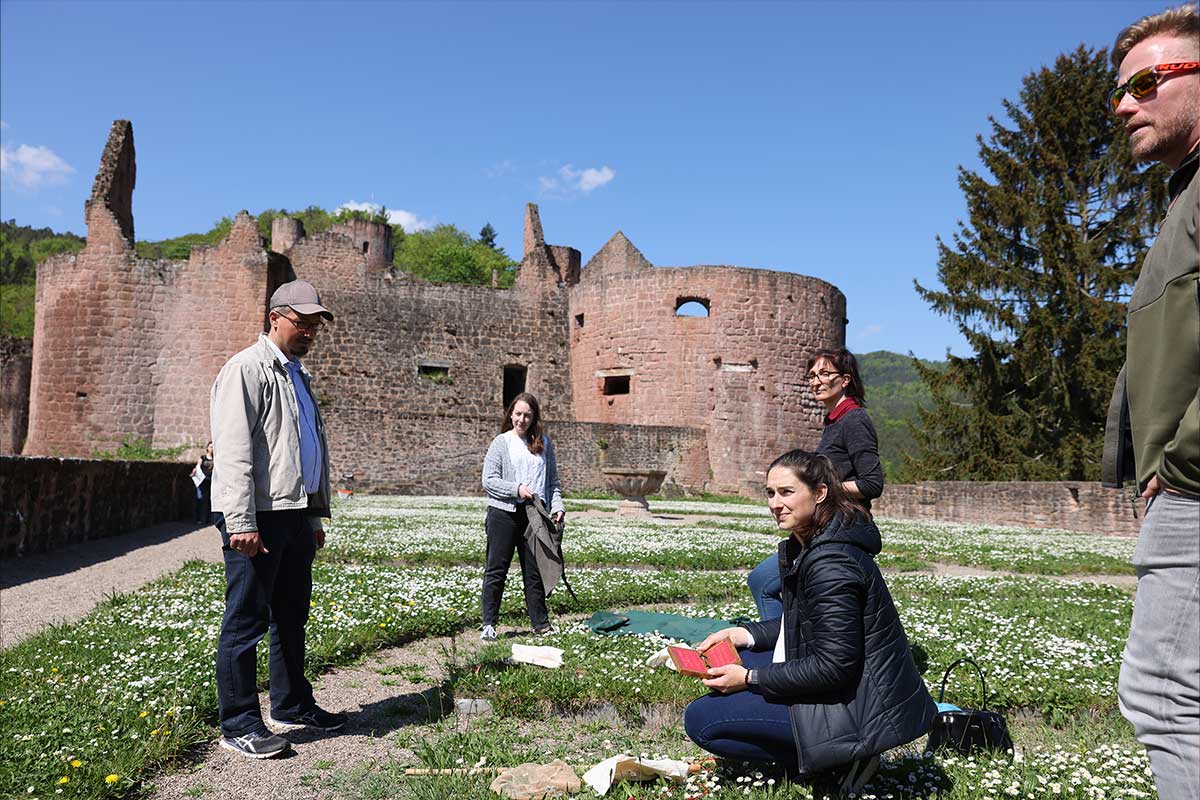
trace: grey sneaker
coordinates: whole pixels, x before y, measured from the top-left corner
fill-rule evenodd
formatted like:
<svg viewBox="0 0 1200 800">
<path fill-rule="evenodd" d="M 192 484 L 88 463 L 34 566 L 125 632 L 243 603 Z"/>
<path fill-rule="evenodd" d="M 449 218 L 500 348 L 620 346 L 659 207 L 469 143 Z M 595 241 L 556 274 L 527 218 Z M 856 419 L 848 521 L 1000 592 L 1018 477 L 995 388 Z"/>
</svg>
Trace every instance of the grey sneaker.
<svg viewBox="0 0 1200 800">
<path fill-rule="evenodd" d="M 293 730 L 303 728 L 325 731 L 332 731 L 340 729 L 346 724 L 347 718 L 345 714 L 328 712 L 316 706 L 309 710 L 292 716 L 276 717 L 273 712 L 268 718 L 269 723 L 287 730 Z"/>
<path fill-rule="evenodd" d="M 284 738 L 262 730 L 235 737 L 222 737 L 220 741 L 221 746 L 245 757 L 256 759 L 266 759 L 282 754 L 290 748 L 290 743 Z"/>
<path fill-rule="evenodd" d="M 487 642 L 497 640 L 498 636 L 494 626 L 490 625 L 483 625 L 480 635 L 480 640 Z"/>
</svg>

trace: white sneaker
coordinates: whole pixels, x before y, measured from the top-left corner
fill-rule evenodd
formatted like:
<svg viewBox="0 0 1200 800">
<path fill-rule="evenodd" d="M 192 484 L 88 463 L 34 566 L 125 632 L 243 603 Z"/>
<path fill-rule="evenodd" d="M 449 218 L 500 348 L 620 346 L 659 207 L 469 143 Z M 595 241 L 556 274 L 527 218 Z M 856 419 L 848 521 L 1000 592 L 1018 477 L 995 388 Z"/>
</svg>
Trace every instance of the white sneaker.
<svg viewBox="0 0 1200 800">
<path fill-rule="evenodd" d="M 498 637 L 494 626 L 490 625 L 483 625 L 480 635 L 480 641 L 496 641 Z"/>
</svg>

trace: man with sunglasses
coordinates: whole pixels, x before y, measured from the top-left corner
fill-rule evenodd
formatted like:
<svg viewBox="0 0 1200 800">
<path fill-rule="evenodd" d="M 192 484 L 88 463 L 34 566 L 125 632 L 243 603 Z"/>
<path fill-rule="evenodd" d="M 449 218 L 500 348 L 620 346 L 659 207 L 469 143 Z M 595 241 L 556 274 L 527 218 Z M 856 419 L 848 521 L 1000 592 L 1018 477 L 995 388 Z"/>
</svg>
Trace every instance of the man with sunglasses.
<svg viewBox="0 0 1200 800">
<path fill-rule="evenodd" d="M 301 364 L 326 320 L 334 319 L 311 284 L 298 280 L 281 285 L 269 299 L 269 329 L 255 344 L 232 357 L 218 374 L 211 391 L 211 421 L 214 452 L 213 509 L 221 513 L 217 526 L 223 539 L 226 580 L 226 605 L 218 644 L 216 665 L 221 745 L 245 757 L 260 759 L 283 754 L 290 742 L 265 728 L 259 705 L 256 674 L 256 645 L 271 631 L 269 671 L 270 723 L 282 730 L 305 728 L 329 731 L 343 727 L 347 718 L 318 708 L 304 670 L 306 629 L 312 586 L 312 561 L 325 539 L 322 520 L 330 515 L 329 461 L 323 422 L 311 386 L 311 377 Z"/>
<path fill-rule="evenodd" d="M 1119 706 L 1147 751 L 1161 800 L 1200 798 L 1200 293 L 1199 183 L 1197 177 L 1200 141 L 1200 12 L 1191 4 L 1141 19 L 1121 33 L 1114 44 L 1113 62 L 1118 68 L 1118 85 L 1108 98 L 1111 109 L 1122 121 L 1136 159 L 1162 162 L 1175 170 L 1168 185 L 1170 208 L 1146 257 L 1128 307 L 1127 359 L 1117 381 L 1107 423 L 1103 468 L 1105 485 L 1120 486 L 1123 480 L 1135 479 L 1147 508 L 1134 556 L 1138 585 L 1132 622 L 1118 683 Z"/>
</svg>

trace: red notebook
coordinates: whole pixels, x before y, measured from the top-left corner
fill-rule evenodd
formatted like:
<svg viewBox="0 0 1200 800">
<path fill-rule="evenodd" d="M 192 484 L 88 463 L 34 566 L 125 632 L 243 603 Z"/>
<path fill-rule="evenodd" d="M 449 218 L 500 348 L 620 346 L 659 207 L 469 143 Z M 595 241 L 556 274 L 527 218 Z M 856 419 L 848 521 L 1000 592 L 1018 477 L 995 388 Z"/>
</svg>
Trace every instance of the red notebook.
<svg viewBox="0 0 1200 800">
<path fill-rule="evenodd" d="M 703 652 L 691 648 L 672 645 L 668 647 L 668 653 L 678 672 L 683 675 L 701 678 L 709 677 L 707 670 L 711 667 L 717 667 L 729 664 L 741 664 L 737 649 L 727 637 L 719 641 Z"/>
</svg>

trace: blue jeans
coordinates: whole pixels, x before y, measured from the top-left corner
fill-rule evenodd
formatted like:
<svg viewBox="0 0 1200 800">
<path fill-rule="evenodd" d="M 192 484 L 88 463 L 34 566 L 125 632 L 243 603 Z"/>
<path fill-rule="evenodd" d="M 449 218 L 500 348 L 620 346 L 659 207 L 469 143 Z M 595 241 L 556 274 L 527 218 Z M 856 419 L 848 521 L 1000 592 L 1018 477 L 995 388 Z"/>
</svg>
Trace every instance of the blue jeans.
<svg viewBox="0 0 1200 800">
<path fill-rule="evenodd" d="M 783 613 L 782 594 L 782 587 L 778 556 L 773 554 L 756 566 L 748 575 L 747 582 L 759 612 L 759 618 L 764 621 L 781 618 Z"/>
<path fill-rule="evenodd" d="M 312 589 L 312 565 L 315 555 L 314 536 L 305 510 L 259 512 L 256 518 L 263 543 L 269 552 L 250 557 L 231 548 L 223 514 L 215 514 L 215 522 L 222 538 L 226 577 L 226 604 L 217 650 L 216 669 L 220 728 L 225 737 L 233 737 L 263 729 L 256 672 L 256 647 L 270 631 L 269 688 L 272 715 L 289 718 L 315 707 L 311 683 L 304 676 L 305 634 Z"/>
<path fill-rule="evenodd" d="M 683 715 L 686 734 L 703 749 L 719 757 L 733 759 L 779 764 L 792 771 L 799 765 L 788 704 L 769 703 L 760 695 L 746 690 L 727 695 L 712 693 L 699 698 L 688 705 Z M 743 665 L 749 668 L 761 668 L 771 663 L 772 652 L 757 653 L 744 650 L 740 652 Z"/>
<path fill-rule="evenodd" d="M 1160 800 L 1193 800 L 1200 797 L 1200 500 L 1161 491 L 1148 505 L 1133 557 L 1138 578 L 1133 617 L 1117 687 L 1120 709 L 1133 726 L 1138 740 L 1146 747 Z"/>
</svg>

